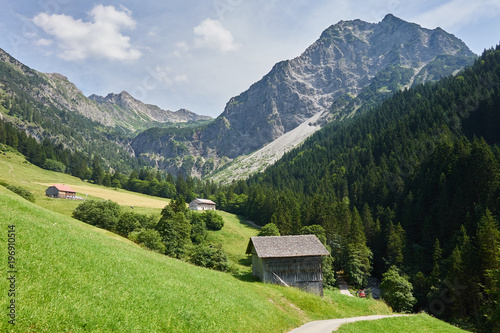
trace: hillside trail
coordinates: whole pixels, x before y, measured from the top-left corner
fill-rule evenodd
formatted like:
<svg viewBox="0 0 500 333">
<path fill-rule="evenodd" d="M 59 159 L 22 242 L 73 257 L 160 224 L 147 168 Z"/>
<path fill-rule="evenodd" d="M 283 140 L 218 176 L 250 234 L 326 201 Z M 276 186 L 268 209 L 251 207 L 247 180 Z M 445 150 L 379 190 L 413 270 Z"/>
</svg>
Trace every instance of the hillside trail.
<svg viewBox="0 0 500 333">
<path fill-rule="evenodd" d="M 349 296 L 354 297 L 350 292 L 348 286 L 346 282 L 344 273 L 343 272 L 339 272 L 338 277 L 338 282 L 340 290 L 340 293 Z"/>
<path fill-rule="evenodd" d="M 290 333 L 330 333 L 337 330 L 344 324 L 346 324 L 361 321 L 366 321 L 377 320 L 385 318 L 399 317 L 404 316 L 409 316 L 411 315 L 397 314 L 392 315 L 374 315 L 345 318 L 325 320 L 313 321 L 305 324 L 289 332 Z"/>
</svg>

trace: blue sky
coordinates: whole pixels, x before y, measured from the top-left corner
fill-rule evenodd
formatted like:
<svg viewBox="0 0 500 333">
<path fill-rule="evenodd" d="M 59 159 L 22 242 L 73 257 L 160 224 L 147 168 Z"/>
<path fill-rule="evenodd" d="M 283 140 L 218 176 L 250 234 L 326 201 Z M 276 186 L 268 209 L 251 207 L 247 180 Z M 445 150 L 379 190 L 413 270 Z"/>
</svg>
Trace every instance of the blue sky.
<svg viewBox="0 0 500 333">
<path fill-rule="evenodd" d="M 95 2 L 68 0 L 2 0 L 0 16 L 0 47 L 25 64 L 41 72 L 57 72 L 63 74 L 87 95 L 94 94 L 103 95 L 127 91 L 140 100 L 171 110 L 186 108 L 197 113 L 215 116 L 219 115 L 230 98 L 241 93 L 267 73 L 276 62 L 296 57 L 318 38 L 323 30 L 341 20 L 361 19 L 370 22 L 378 22 L 388 13 L 427 28 L 440 27 L 461 39 L 477 54 L 500 42 L 500 0 L 451 0 L 447 1 L 433 0 L 414 1 L 398 0 L 379 1 L 371 0 L 348 1 L 344 0 L 287 0 L 183 0 L 99 1 Z"/>
</svg>

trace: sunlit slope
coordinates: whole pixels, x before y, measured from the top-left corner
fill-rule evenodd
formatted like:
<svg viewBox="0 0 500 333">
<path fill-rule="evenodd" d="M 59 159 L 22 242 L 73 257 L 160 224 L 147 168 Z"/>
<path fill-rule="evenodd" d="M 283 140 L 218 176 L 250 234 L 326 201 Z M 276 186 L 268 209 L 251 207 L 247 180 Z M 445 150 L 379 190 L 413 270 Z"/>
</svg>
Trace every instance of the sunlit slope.
<svg viewBox="0 0 500 333">
<path fill-rule="evenodd" d="M 3 247 L 7 242 L 7 225 L 15 225 L 16 231 L 17 290 L 16 297 L 16 326 L 11 326 L 5 318 L 0 323 L 0 331 L 27 332 L 108 332 L 112 331 L 129 332 L 284 332 L 309 320 L 325 318 L 390 312 L 382 303 L 358 299 L 355 303 L 342 304 L 344 298 L 337 294 L 332 294 L 324 299 L 294 289 L 241 281 L 228 274 L 201 268 L 142 249 L 119 237 L 110 237 L 108 233 L 65 216 L 39 207 L 22 199 L 0 186 L 0 215 L 1 227 L 0 240 Z M 9 299 L 2 294 L 0 307 L 6 309 Z M 7 279 L 1 279 L 0 288 L 7 291 Z M 6 264 L 4 260 L 1 271 L 5 272 Z"/>
</svg>

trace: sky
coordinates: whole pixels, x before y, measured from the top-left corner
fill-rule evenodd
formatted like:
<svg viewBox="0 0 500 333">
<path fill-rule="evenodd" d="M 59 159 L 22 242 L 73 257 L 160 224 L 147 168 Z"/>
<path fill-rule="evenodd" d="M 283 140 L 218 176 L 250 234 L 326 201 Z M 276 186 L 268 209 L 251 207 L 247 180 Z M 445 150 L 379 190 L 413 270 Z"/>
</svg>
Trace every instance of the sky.
<svg viewBox="0 0 500 333">
<path fill-rule="evenodd" d="M 464 41 L 477 54 L 500 43 L 500 0 L 411 0 L 360 0 L 356 1 L 342 0 L 142 0 L 103 1 L 61 0 L 0 0 L 0 47 L 27 66 L 42 72 L 50 73 L 57 72 L 67 77 L 87 96 L 93 94 L 104 95 L 126 91 L 139 100 L 172 111 L 184 108 L 200 114 L 216 117 L 220 114 L 231 97 L 239 95 L 269 72 L 275 63 L 296 57 L 319 38 L 323 30 L 340 21 L 359 19 L 369 22 L 380 22 L 387 13 L 431 29 L 440 27 Z"/>
</svg>

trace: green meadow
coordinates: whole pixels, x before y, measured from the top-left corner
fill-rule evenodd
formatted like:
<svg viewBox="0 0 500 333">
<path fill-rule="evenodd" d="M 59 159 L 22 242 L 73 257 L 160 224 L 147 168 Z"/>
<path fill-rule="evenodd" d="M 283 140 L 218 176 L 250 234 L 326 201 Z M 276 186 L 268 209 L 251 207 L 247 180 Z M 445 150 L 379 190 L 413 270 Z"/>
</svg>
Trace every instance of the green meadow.
<svg viewBox="0 0 500 333">
<path fill-rule="evenodd" d="M 426 314 L 420 314 L 415 316 L 403 317 L 385 318 L 380 320 L 370 321 L 363 321 L 344 325 L 336 332 L 343 333 L 362 333 L 366 332 L 381 333 L 412 333 L 416 332 L 423 333 L 455 333 L 466 332 L 443 321 L 440 321 Z"/>
</svg>

